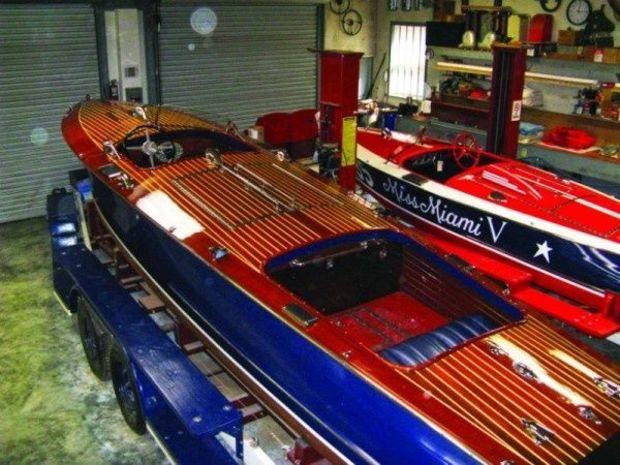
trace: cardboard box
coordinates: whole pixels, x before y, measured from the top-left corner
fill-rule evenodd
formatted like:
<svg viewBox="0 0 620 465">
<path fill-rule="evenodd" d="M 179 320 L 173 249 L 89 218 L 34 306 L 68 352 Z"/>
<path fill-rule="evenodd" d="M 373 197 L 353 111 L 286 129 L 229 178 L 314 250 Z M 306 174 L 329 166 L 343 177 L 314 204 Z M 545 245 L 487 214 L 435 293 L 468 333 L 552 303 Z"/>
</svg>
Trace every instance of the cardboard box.
<svg viewBox="0 0 620 465">
<path fill-rule="evenodd" d="M 581 44 L 583 39 L 583 31 L 579 30 L 579 31 L 572 30 L 560 30 L 558 33 L 558 43 L 561 45 L 567 45 L 572 46 Z"/>
<path fill-rule="evenodd" d="M 603 59 L 603 63 L 617 64 L 620 63 L 620 47 L 617 47 L 613 48 L 605 48 L 604 51 Z"/>
<path fill-rule="evenodd" d="M 615 64 L 620 63 L 620 47 L 611 48 L 613 47 L 606 48 L 591 46 L 587 46 L 583 48 L 584 61 L 595 61 L 595 54 L 598 49 L 602 50 L 602 63 Z"/>
</svg>

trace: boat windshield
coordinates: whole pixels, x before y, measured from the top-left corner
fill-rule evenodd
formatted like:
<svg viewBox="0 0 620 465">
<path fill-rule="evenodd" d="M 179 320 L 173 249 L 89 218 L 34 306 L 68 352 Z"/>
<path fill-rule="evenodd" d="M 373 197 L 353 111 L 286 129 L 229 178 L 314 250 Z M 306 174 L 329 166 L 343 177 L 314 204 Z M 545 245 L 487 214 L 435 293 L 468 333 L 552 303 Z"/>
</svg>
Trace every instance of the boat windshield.
<svg viewBox="0 0 620 465">
<path fill-rule="evenodd" d="M 230 151 L 246 151 L 253 150 L 253 147 L 237 137 L 218 131 L 201 128 L 184 128 L 180 129 L 168 128 L 147 124 L 131 130 L 119 145 L 119 152 L 129 158 L 133 163 L 142 168 L 153 168 L 175 162 L 181 159 L 210 154 L 215 157 Z"/>
<path fill-rule="evenodd" d="M 463 344 L 523 319 L 521 312 L 439 257 L 407 238 L 391 232 L 389 236 L 350 241 L 341 239 L 339 243 L 329 242 L 314 247 L 311 253 L 293 253 L 269 263 L 266 270 L 273 279 L 333 321 L 336 326 L 392 363 L 410 367 L 423 365 Z"/>
</svg>

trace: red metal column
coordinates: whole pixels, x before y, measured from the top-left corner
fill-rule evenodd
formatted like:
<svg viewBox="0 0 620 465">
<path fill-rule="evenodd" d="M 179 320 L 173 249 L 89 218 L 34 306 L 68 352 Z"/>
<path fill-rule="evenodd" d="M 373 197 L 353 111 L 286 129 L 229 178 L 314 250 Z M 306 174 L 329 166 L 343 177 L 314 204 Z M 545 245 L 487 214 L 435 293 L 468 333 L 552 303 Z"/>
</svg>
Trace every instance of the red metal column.
<svg viewBox="0 0 620 465">
<path fill-rule="evenodd" d="M 357 110 L 358 100 L 358 88 L 360 60 L 364 53 L 328 50 L 320 51 L 320 77 L 319 108 L 321 116 L 321 126 L 320 135 L 321 143 L 335 143 L 340 147 L 342 140 L 342 122 L 345 117 L 353 116 Z M 355 185 L 355 163 L 342 165 L 339 171 L 339 184 L 348 189 L 353 189 Z"/>
<path fill-rule="evenodd" d="M 521 117 L 522 101 L 526 63 L 526 48 L 520 45 L 495 44 L 493 48 L 493 65 L 491 95 L 489 115 L 489 126 L 487 141 L 487 151 L 515 158 L 517 154 L 519 127 Z"/>
<path fill-rule="evenodd" d="M 357 109 L 359 72 L 360 60 L 364 53 L 326 50 L 320 52 L 320 84 L 319 107 L 322 119 L 321 132 L 321 143 L 341 143 L 342 118 L 353 115 Z"/>
</svg>

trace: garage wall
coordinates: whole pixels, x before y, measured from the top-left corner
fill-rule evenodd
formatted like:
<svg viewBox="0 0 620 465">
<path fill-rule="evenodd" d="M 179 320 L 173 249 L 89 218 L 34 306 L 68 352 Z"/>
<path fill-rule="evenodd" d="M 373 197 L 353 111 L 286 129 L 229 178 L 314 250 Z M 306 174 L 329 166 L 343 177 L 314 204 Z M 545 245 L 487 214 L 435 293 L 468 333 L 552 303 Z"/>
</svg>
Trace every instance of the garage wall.
<svg viewBox="0 0 620 465">
<path fill-rule="evenodd" d="M 317 5 L 305 3 L 285 4 L 281 2 L 241 2 L 219 1 L 201 2 L 164 0 L 161 9 L 160 54 L 160 74 L 162 103 L 194 110 L 223 122 L 232 119 L 241 128 L 251 125 L 259 115 L 273 111 L 316 106 L 316 55 L 306 50 L 317 46 Z"/>
<path fill-rule="evenodd" d="M 343 30 L 341 24 L 342 16 L 335 13 L 330 9 L 329 5 L 325 6 L 324 21 L 324 41 L 325 49 L 342 50 L 364 53 L 364 57 L 375 57 L 376 35 L 376 24 L 377 8 L 385 8 L 386 3 L 382 0 L 351 0 L 350 7 L 358 11 L 362 18 L 363 24 L 359 33 L 353 36 L 346 34 Z"/>
<path fill-rule="evenodd" d="M 45 214 L 45 198 L 53 188 L 67 184 L 67 171 L 80 165 L 65 144 L 60 133 L 61 119 L 68 107 L 86 95 L 99 96 L 99 83 L 93 7 L 82 5 L 13 5 L 1 4 L 0 9 L 0 152 L 0 223 Z"/>
</svg>

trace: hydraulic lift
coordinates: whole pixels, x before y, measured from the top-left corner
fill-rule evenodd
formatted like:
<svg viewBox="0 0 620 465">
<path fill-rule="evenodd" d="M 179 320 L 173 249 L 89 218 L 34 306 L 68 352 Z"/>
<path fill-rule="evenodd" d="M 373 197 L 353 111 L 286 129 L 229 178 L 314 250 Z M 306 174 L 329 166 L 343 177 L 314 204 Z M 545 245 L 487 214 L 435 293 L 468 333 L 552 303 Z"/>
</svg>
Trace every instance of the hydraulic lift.
<svg viewBox="0 0 620 465">
<path fill-rule="evenodd" d="M 192 328 L 177 318 L 164 301 L 133 268 L 130 260 L 122 255 L 97 213 L 90 196 L 89 181 L 83 178 L 84 171 L 75 171 L 70 176 L 74 191 L 56 190 L 48 197 L 47 208 L 52 251 L 54 291 L 59 301 L 68 313 L 75 315 L 86 358 L 94 374 L 102 380 L 111 380 L 121 412 L 130 428 L 138 434 L 150 433 L 173 464 L 327 465 L 339 461 L 326 459 L 302 438 L 303 427 L 275 412 L 251 380 L 231 368 L 235 364 L 223 354 L 210 349 L 208 341 L 195 335 Z"/>
</svg>

